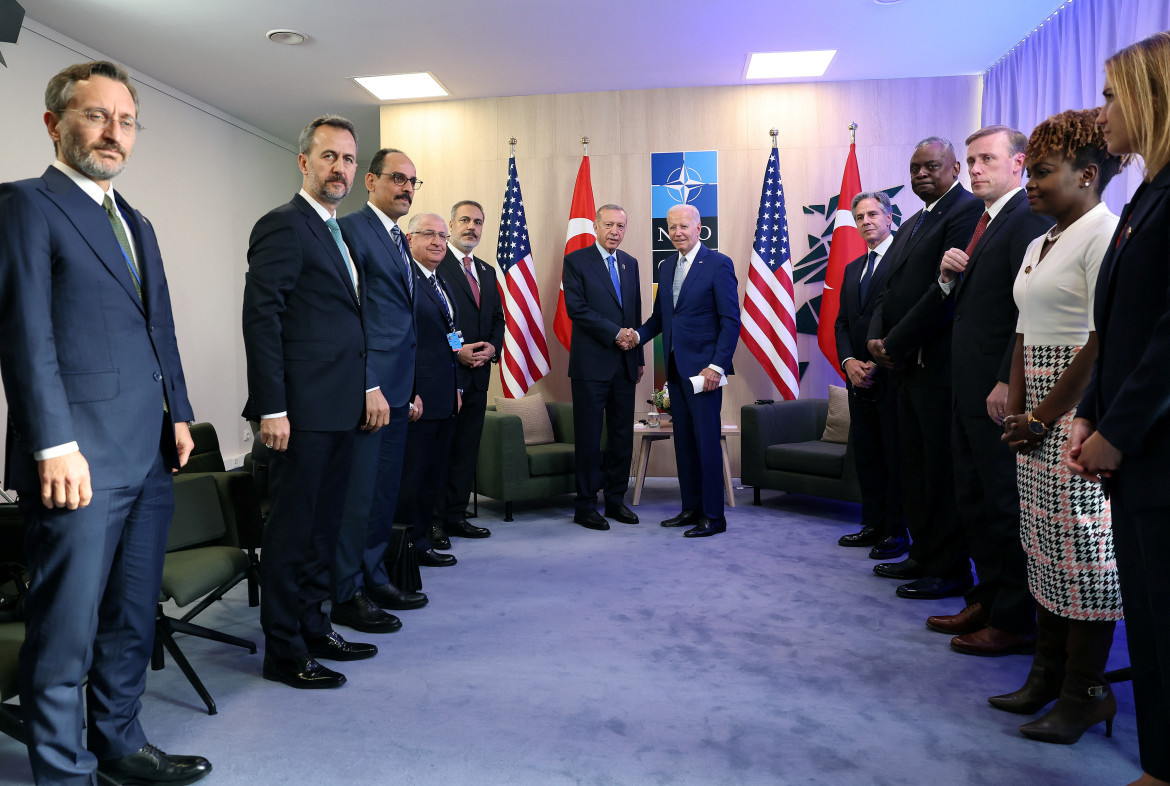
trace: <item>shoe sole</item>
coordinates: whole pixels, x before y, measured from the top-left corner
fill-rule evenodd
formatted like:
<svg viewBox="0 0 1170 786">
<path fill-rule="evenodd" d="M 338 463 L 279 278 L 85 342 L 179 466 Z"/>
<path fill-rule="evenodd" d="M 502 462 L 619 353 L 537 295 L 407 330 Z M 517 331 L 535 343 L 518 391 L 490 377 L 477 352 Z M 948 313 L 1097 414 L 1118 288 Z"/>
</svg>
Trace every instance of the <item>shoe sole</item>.
<svg viewBox="0 0 1170 786">
<path fill-rule="evenodd" d="M 344 675 L 340 675 L 340 679 L 336 682 L 322 683 L 304 683 L 294 682 L 277 675 L 264 672 L 262 675 L 264 679 L 280 683 L 296 689 L 328 689 L 340 687 L 346 683 L 346 679 Z"/>
<path fill-rule="evenodd" d="M 429 602 L 429 597 L 420 602 L 414 603 L 395 603 L 387 605 L 383 605 L 379 604 L 379 607 L 387 610 L 400 611 L 419 609 L 425 607 Z"/>
<path fill-rule="evenodd" d="M 952 643 L 950 647 L 953 651 L 962 654 L 980 657 L 1000 657 L 1015 654 L 1030 654 L 1034 653 L 1035 648 L 1034 644 L 1008 648 L 1003 650 L 994 652 L 970 650 L 961 648 L 956 646 Z"/>
<path fill-rule="evenodd" d="M 362 633 L 379 634 L 387 634 L 399 631 L 402 627 L 401 622 L 395 626 L 369 625 L 331 616 L 330 620 L 332 623 L 346 627 Z M 315 659 L 318 656 L 312 655 Z"/>
<path fill-rule="evenodd" d="M 981 630 L 986 625 L 981 625 L 978 627 L 968 627 L 952 629 L 948 629 L 940 626 L 933 625 L 928 622 L 924 624 L 927 629 L 944 634 L 955 636 L 963 635 Z"/>
</svg>

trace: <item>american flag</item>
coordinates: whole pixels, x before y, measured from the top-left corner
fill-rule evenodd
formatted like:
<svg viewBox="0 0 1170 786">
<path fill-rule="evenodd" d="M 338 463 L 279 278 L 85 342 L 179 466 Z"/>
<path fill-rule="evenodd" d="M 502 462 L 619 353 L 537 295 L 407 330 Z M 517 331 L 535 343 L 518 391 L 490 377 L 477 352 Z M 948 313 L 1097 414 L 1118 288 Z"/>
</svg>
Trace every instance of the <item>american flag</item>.
<svg viewBox="0 0 1170 786">
<path fill-rule="evenodd" d="M 744 304 L 741 332 L 743 342 L 764 368 L 784 400 L 797 399 L 799 391 L 799 378 L 793 273 L 783 190 L 779 169 L 777 147 L 773 145 L 764 177 Z"/>
<path fill-rule="evenodd" d="M 509 175 L 502 209 L 497 252 L 497 263 L 504 276 L 499 288 L 506 321 L 504 348 L 500 365 L 501 379 L 506 398 L 522 398 L 533 384 L 550 371 L 549 357 L 537 283 L 535 276 L 530 243 L 514 155 L 509 158 Z"/>
</svg>

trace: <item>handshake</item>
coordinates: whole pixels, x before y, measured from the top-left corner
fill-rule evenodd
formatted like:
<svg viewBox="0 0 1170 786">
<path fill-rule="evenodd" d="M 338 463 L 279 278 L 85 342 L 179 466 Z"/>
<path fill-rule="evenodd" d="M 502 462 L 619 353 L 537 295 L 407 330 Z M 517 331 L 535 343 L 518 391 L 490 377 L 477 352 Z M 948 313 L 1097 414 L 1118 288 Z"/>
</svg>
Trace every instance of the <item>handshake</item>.
<svg viewBox="0 0 1170 786">
<path fill-rule="evenodd" d="M 639 338 L 637 332 L 632 328 L 621 328 L 614 342 L 623 350 L 629 350 L 635 348 L 639 343 Z"/>
</svg>

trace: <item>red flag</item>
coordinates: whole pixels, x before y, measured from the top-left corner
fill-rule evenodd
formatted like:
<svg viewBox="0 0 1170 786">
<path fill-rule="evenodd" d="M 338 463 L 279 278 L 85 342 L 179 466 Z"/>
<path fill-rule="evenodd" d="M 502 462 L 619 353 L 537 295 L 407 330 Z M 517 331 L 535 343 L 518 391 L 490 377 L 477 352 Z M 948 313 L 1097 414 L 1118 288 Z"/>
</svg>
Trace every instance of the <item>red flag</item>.
<svg viewBox="0 0 1170 786">
<path fill-rule="evenodd" d="M 585 154 L 580 165 L 574 189 L 568 224 L 565 252 L 565 256 L 577 250 L 588 247 L 596 242 L 594 226 L 595 204 L 591 184 L 589 157 Z M 572 326 L 565 304 L 563 285 L 562 281 L 559 292 L 557 306 L 553 321 L 554 333 L 566 350 L 570 350 Z"/>
<path fill-rule="evenodd" d="M 823 354 L 840 376 L 845 378 L 836 350 L 835 325 L 839 309 L 839 299 L 844 269 L 849 263 L 866 252 L 867 246 L 857 230 L 850 209 L 853 198 L 861 191 L 860 180 L 856 158 L 855 145 L 851 143 L 843 177 L 841 189 L 834 221 L 834 230 L 832 235 L 818 322 L 818 343 Z"/>
</svg>

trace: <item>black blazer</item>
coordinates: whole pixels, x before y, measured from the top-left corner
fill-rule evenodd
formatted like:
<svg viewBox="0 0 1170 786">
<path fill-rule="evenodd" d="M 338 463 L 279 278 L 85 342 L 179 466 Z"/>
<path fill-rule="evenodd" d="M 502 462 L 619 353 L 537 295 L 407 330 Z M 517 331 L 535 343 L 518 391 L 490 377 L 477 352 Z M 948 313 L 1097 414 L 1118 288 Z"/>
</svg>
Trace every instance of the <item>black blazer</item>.
<svg viewBox="0 0 1170 786">
<path fill-rule="evenodd" d="M 930 212 L 919 211 L 902 223 L 882 264 L 887 267 L 884 291 L 871 320 L 869 339 L 884 339 L 886 351 L 897 361 L 908 365 L 904 380 L 932 386 L 949 387 L 951 383 L 950 356 L 951 349 L 950 312 L 938 308 L 940 262 L 945 251 L 954 247 L 965 248 L 984 209 L 982 201 L 973 196 L 960 184 L 949 191 Z M 917 231 L 912 230 L 921 216 L 922 222 Z M 917 366 L 921 349 L 921 367 Z"/>
<path fill-rule="evenodd" d="M 1023 189 L 1015 194 L 989 224 L 971 254 L 966 271 L 948 296 L 939 300 L 954 300 L 954 319 L 952 333 L 952 384 L 957 414 L 972 416 L 987 415 L 986 398 L 998 381 L 1008 383 L 1016 338 L 1018 312 L 1013 296 L 1013 286 L 1025 252 L 1032 240 L 1046 232 L 1055 223 L 1050 219 L 1032 212 Z"/>
<path fill-rule="evenodd" d="M 495 268 L 473 255 L 473 261 L 480 284 L 481 302 L 477 307 L 461 258 L 457 258 L 449 248 L 438 269 L 453 291 L 459 317 L 457 324 L 465 344 L 487 341 L 495 347 L 493 362 L 498 362 L 502 353 L 505 328 L 505 319 L 499 292 Z M 485 364 L 475 369 L 470 369 L 460 364 L 458 368 L 461 389 L 487 391 L 490 383 L 492 364 Z"/>
<path fill-rule="evenodd" d="M 418 346 L 415 365 L 415 393 L 423 400 L 423 420 L 441 420 L 456 414 L 457 360 L 447 340 L 449 327 L 442 303 L 434 288 L 412 259 L 411 264 L 416 284 L 416 318 L 418 329 Z M 454 300 L 453 289 L 440 271 L 435 273 L 455 314 L 455 325 L 459 324 L 459 309 Z"/>
<path fill-rule="evenodd" d="M 257 222 L 250 236 L 243 302 L 243 334 L 246 353 L 249 396 L 242 416 L 254 421 L 269 413 L 287 412 L 291 428 L 309 431 L 342 431 L 357 428 L 364 414 L 365 368 L 366 345 L 362 317 L 349 269 L 322 218 L 299 194 L 288 203 L 269 212 Z"/>
<path fill-rule="evenodd" d="M 622 296 L 620 305 L 616 295 L 606 261 L 594 244 L 564 257 L 562 277 L 566 311 L 572 322 L 572 332 L 568 371 L 569 377 L 587 380 L 602 381 L 611 379 L 622 368 L 630 380 L 637 380 L 639 367 L 645 364 L 642 345 L 628 351 L 621 350 L 615 343 L 615 337 L 621 328 L 642 326 L 639 268 L 637 260 L 619 249 L 615 253 Z"/>
<path fill-rule="evenodd" d="M 889 252 L 892 248 L 892 243 L 874 273 L 863 301 L 860 294 L 860 281 L 866 267 L 869 251 L 847 265 L 844 271 L 839 302 L 840 306 L 835 324 L 837 355 L 840 360 L 852 357 L 864 362 L 872 361 L 866 345 L 870 325 L 876 307 L 881 302 L 888 265 Z"/>
<path fill-rule="evenodd" d="M 1132 511 L 1170 505 L 1170 370 L 1165 363 L 1170 351 L 1170 166 L 1166 166 L 1147 184 L 1143 183 L 1122 213 L 1118 229 L 1102 263 L 1095 295 L 1094 315 L 1099 351 L 1092 378 L 1076 414 L 1093 421 L 1104 437 L 1124 454 L 1121 465 L 1109 483 L 1119 502 Z"/>
</svg>

